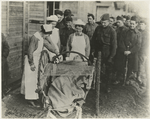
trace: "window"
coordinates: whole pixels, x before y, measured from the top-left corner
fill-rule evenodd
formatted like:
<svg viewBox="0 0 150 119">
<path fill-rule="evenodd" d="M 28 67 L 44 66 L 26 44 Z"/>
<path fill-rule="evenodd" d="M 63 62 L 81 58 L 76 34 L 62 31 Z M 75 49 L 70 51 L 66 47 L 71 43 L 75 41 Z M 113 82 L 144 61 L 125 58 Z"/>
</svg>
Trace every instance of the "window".
<svg viewBox="0 0 150 119">
<path fill-rule="evenodd" d="M 47 2 L 47 16 L 53 15 L 55 10 L 58 9 L 60 9 L 60 2 L 56 2 L 50 1 L 52 2 Z"/>
</svg>

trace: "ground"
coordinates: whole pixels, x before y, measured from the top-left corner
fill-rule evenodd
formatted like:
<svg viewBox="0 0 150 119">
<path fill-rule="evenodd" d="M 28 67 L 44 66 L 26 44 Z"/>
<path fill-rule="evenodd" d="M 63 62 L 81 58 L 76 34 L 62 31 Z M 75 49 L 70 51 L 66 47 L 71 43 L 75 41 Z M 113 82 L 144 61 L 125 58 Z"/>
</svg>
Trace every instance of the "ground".
<svg viewBox="0 0 150 119">
<path fill-rule="evenodd" d="M 148 91 L 144 92 L 142 92 L 139 96 L 139 91 L 136 90 L 138 89 L 134 87 L 134 85 L 123 86 L 119 85 L 112 85 L 112 90 L 110 93 L 106 93 L 101 90 L 100 95 L 100 111 L 98 117 L 101 118 L 148 118 L 150 114 L 149 109 Z M 42 118 L 46 116 L 47 112 L 47 111 L 40 108 L 36 108 L 29 106 L 25 100 L 24 99 L 23 95 L 20 94 L 20 90 L 19 88 L 14 91 L 13 91 L 8 95 L 3 98 L 2 103 L 2 112 L 3 118 Z M 95 118 L 95 90 L 90 90 L 90 91 L 86 99 L 86 103 L 83 106 L 83 113 L 82 117 L 85 118 Z"/>
</svg>

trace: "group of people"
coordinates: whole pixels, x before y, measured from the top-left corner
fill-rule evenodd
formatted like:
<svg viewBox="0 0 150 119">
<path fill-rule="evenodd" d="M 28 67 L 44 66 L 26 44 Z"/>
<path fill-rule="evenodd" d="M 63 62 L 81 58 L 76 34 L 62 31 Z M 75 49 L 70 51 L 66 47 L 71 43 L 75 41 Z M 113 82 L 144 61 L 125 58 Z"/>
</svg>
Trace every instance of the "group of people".
<svg viewBox="0 0 150 119">
<path fill-rule="evenodd" d="M 139 19 L 135 16 L 130 17 L 128 16 L 124 16 L 110 17 L 109 14 L 103 14 L 100 19 L 100 22 L 95 22 L 95 18 L 93 14 L 90 13 L 87 15 L 88 23 L 84 23 L 81 19 L 77 19 L 77 20 L 73 22 L 72 14 L 71 10 L 67 9 L 63 12 L 60 10 L 56 10 L 54 15 L 47 17 L 47 24 L 41 25 L 41 31 L 36 32 L 30 39 L 28 44 L 27 53 L 25 56 L 24 65 L 24 69 L 22 77 L 21 94 L 24 94 L 26 99 L 28 100 L 30 104 L 34 105 L 36 104 L 34 100 L 36 100 L 39 98 L 37 93 L 34 91 L 37 89 L 38 67 L 40 56 L 42 50 L 47 50 L 52 62 L 54 56 L 66 51 L 75 51 L 80 53 L 89 58 L 92 63 L 95 56 L 97 58 L 99 50 L 101 53 L 101 62 L 102 72 L 105 72 L 104 81 L 106 84 L 106 88 L 107 92 L 111 92 L 111 84 L 114 83 L 114 84 L 123 83 L 125 69 L 128 69 L 127 74 L 127 79 L 126 83 L 130 83 L 129 82 L 130 77 L 134 77 L 141 87 L 147 87 L 148 78 L 146 74 L 146 70 L 148 53 L 148 46 L 149 42 L 147 28 L 146 30 L 147 24 L 143 19 Z M 82 58 L 75 54 L 71 53 L 69 54 L 65 54 L 62 56 L 62 60 L 75 60 L 82 61 Z M 116 79 L 112 82 L 111 77 L 112 79 L 112 73 L 116 74 Z M 2 51 L 2 56 L 3 54 L 4 60 L 8 55 L 7 51 L 6 53 Z M 4 44 L 6 44 L 4 40 Z"/>
</svg>

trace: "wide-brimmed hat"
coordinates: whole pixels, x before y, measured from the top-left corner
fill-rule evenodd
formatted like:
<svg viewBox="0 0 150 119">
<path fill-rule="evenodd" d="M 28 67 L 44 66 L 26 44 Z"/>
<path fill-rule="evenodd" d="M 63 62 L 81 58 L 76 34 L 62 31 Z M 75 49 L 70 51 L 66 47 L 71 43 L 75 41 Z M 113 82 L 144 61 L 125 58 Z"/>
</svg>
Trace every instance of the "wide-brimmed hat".
<svg viewBox="0 0 150 119">
<path fill-rule="evenodd" d="M 58 17 L 56 15 L 52 15 L 49 17 L 47 17 L 47 21 L 53 21 L 58 22 Z"/>
<path fill-rule="evenodd" d="M 73 23 L 76 25 L 80 25 L 84 26 L 86 24 L 80 19 L 79 19 Z"/>
<path fill-rule="evenodd" d="M 46 34 L 48 34 L 52 32 L 52 25 L 50 24 L 45 24 L 41 26 L 41 30 Z"/>
</svg>

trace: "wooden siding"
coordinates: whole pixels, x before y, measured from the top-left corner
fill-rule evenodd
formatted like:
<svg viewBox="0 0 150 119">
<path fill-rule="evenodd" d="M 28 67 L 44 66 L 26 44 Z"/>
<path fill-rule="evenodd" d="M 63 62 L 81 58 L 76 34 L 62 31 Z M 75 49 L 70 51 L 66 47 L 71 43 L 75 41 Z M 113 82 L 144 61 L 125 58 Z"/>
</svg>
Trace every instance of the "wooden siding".
<svg viewBox="0 0 150 119">
<path fill-rule="evenodd" d="M 8 15 L 7 10 L 7 6 L 8 8 L 7 3 L 7 1 L 3 1 L 2 3 L 1 1 L 1 11 L 2 9 L 1 14 L 1 26 L 2 24 L 1 29 L 2 33 L 6 34 L 4 35 L 6 36 L 8 32 L 7 18 L 7 13 Z"/>
<path fill-rule="evenodd" d="M 18 80 L 21 79 L 22 71 L 22 48 L 23 30 L 23 6 L 24 2 L 14 1 L 8 1 L 4 2 L 3 0 L 2 5 L 2 33 L 6 34 L 5 35 L 10 48 L 10 50 L 8 58 L 7 57 L 8 62 L 10 78 L 9 77 L 8 82 L 9 84 Z"/>
<path fill-rule="evenodd" d="M 27 2 L 29 3 L 28 8 L 29 6 L 28 11 L 28 34 L 29 36 L 34 34 L 36 31 L 40 31 L 41 27 L 42 24 L 39 24 L 30 22 L 30 20 L 32 20 L 43 21 L 44 23 L 44 16 L 45 18 L 44 11 L 46 8 L 44 8 L 44 6 L 45 2 L 43 1 L 33 1 L 31 2 Z"/>
<path fill-rule="evenodd" d="M 78 1 L 62 1 L 61 3 L 62 11 L 65 11 L 66 9 L 70 9 L 72 12 L 74 16 L 73 15 L 73 20 L 77 20 L 78 16 Z"/>
</svg>

